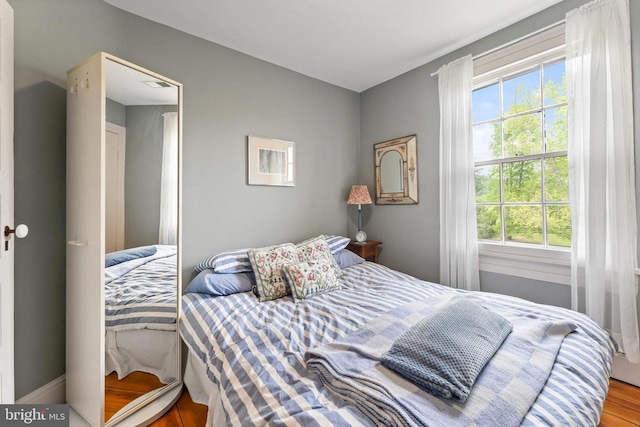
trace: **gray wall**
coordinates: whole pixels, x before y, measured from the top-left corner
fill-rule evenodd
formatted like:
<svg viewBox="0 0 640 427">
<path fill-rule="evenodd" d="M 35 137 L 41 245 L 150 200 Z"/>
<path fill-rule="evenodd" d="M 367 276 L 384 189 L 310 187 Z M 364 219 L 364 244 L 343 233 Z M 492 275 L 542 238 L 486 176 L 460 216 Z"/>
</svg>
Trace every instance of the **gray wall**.
<svg viewBox="0 0 640 427">
<path fill-rule="evenodd" d="M 31 84 L 22 82 L 20 68 L 16 67 L 15 116 L 15 222 L 29 225 L 29 234 L 27 238 L 15 241 L 15 354 L 16 398 L 21 397 L 64 373 L 65 289 L 65 211 L 66 197 L 65 186 L 66 90 L 46 80 Z"/>
<path fill-rule="evenodd" d="M 160 194 L 163 151 L 163 134 L 164 130 L 163 113 L 177 111 L 176 106 L 126 106 L 126 119 L 125 190 L 125 248 L 157 244 L 159 236 L 160 206 Z"/>
<path fill-rule="evenodd" d="M 105 109 L 106 122 L 112 123 L 126 128 L 126 108 L 124 105 L 117 102 L 107 97 Z"/>
<path fill-rule="evenodd" d="M 468 54 L 476 55 L 504 44 L 564 19 L 566 12 L 584 4 L 587 0 L 566 0 L 514 25 L 438 59 L 361 93 L 361 145 L 359 178 L 374 191 L 373 143 L 415 133 L 418 139 L 419 196 L 420 204 L 410 206 L 369 206 L 364 227 L 371 238 L 384 241 L 384 248 L 380 256 L 381 263 L 431 281 L 439 281 L 439 115 L 437 77 L 430 76 L 443 65 Z M 482 290 L 517 296 L 538 302 L 570 307 L 570 287 L 563 285 L 486 272 L 481 272 L 480 278 Z M 631 1 L 632 51 L 634 72 L 634 87 L 636 147 L 640 145 L 640 57 L 640 2 Z M 640 148 L 636 148 L 636 169 L 640 164 Z M 636 187 L 640 191 L 640 173 L 636 172 Z M 637 197 L 640 213 L 640 192 Z"/>
<path fill-rule="evenodd" d="M 567 0 L 533 17 L 358 95 L 123 12 L 99 0 L 9 0 L 15 12 L 16 106 L 16 221 L 30 224 L 30 236 L 16 245 L 16 397 L 20 397 L 64 374 L 65 126 L 66 93 L 64 88 L 66 70 L 99 51 L 109 52 L 184 83 L 184 146 L 183 193 L 184 275 L 188 281 L 193 265 L 203 257 L 227 248 L 265 245 L 285 241 L 296 241 L 320 233 L 354 233 L 357 213 L 344 203 L 351 184 L 364 182 L 373 191 L 373 143 L 414 133 L 418 134 L 419 190 L 420 204 L 411 206 L 363 206 L 364 226 L 370 238 L 385 241 L 380 260 L 390 266 L 428 280 L 438 281 L 439 223 L 438 188 L 438 110 L 437 79 L 429 76 L 443 64 L 469 53 L 477 54 L 563 19 L 565 12 L 587 2 L 583 0 Z M 250 134 L 296 141 L 297 181 L 295 188 L 245 186 L 246 135 Z M 540 302 L 568 306 L 568 287 L 482 272 L 482 287 L 489 291 L 517 295 Z M 640 73 L 635 73 L 635 127 L 640 129 Z M 633 69 L 640 70 L 639 31 L 633 33 Z M 640 4 L 631 1 L 632 24 L 640 24 Z"/>
<path fill-rule="evenodd" d="M 125 248 L 149 245 L 158 243 L 160 211 L 160 193 L 163 147 L 163 113 L 177 111 L 177 106 L 156 106 L 150 105 L 126 106 L 107 98 L 106 107 L 106 121 L 126 128 L 125 181 Z"/>
<path fill-rule="evenodd" d="M 16 111 L 16 172 L 30 170 L 31 175 L 16 200 L 16 222 L 28 222 L 32 230 L 28 242 L 17 245 L 16 306 L 28 319 L 16 318 L 16 398 L 20 397 L 64 374 L 64 268 L 65 262 L 64 211 L 65 89 L 39 90 L 39 84 L 46 82 L 64 83 L 67 70 L 99 51 L 105 51 L 184 83 L 183 242 L 183 274 L 188 281 L 194 265 L 202 258 L 225 249 L 300 240 L 322 233 L 344 234 L 347 230 L 347 206 L 345 202 L 350 186 L 356 181 L 359 158 L 359 97 L 356 93 L 336 87 L 123 12 L 99 0 L 9 0 L 15 12 L 15 55 L 17 79 L 22 79 L 24 88 L 36 88 Z M 297 153 L 297 181 L 295 188 L 247 186 L 245 172 L 246 136 L 250 134 L 295 141 Z M 33 111 L 50 105 L 54 110 L 37 121 Z M 39 244 L 46 241 L 49 249 L 42 254 Z M 33 347 L 38 342 L 47 343 L 46 349 Z M 50 201 L 50 209 L 40 208 L 44 201 Z M 52 153 L 51 157 L 39 158 L 43 153 Z"/>
</svg>

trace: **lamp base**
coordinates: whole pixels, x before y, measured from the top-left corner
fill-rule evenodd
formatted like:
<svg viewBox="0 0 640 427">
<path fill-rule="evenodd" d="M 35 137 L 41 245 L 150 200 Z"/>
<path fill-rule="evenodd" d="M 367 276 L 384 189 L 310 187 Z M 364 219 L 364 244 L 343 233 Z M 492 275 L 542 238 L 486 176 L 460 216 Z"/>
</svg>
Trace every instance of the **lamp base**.
<svg viewBox="0 0 640 427">
<path fill-rule="evenodd" d="M 355 234 L 355 240 L 360 243 L 366 242 L 367 240 L 367 235 L 364 231 L 360 230 Z"/>
</svg>

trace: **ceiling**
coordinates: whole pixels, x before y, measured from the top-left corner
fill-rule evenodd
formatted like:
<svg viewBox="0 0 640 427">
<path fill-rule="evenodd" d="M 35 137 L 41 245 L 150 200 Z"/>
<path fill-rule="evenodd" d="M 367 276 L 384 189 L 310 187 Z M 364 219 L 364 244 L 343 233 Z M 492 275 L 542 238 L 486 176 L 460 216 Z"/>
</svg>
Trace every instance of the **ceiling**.
<svg viewBox="0 0 640 427">
<path fill-rule="evenodd" d="M 176 86 L 170 85 L 160 79 L 111 60 L 106 60 L 106 97 L 126 106 L 141 105 L 178 105 L 178 91 Z"/>
<path fill-rule="evenodd" d="M 353 91 L 360 92 L 433 60 L 557 3 L 562 0 L 315 0 L 135 0 L 103 0 L 108 3 L 132 13 L 300 73 Z"/>
</svg>

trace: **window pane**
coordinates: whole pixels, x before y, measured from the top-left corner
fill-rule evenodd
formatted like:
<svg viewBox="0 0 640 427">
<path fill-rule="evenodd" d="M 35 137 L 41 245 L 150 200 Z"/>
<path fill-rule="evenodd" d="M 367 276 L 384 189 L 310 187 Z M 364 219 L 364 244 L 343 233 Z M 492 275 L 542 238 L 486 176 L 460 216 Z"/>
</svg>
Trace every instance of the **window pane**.
<svg viewBox="0 0 640 427">
<path fill-rule="evenodd" d="M 545 111 L 545 134 L 546 152 L 562 151 L 567 150 L 567 106 L 563 106 L 561 107 L 549 109 Z"/>
<path fill-rule="evenodd" d="M 541 108 L 540 87 L 540 69 L 516 77 L 503 82 L 503 115 L 509 115 Z"/>
<path fill-rule="evenodd" d="M 505 240 L 511 242 L 543 244 L 542 231 L 542 205 L 534 206 L 505 206 Z"/>
<path fill-rule="evenodd" d="M 507 158 L 542 153 L 541 122 L 541 117 L 540 113 L 533 113 L 508 119 L 504 121 L 504 129 L 503 133 L 504 143 L 504 157 Z"/>
<path fill-rule="evenodd" d="M 544 106 L 559 104 L 560 103 L 567 102 L 565 66 L 565 62 L 564 61 L 550 65 L 544 67 Z"/>
<path fill-rule="evenodd" d="M 500 203 L 500 169 L 498 165 L 476 167 L 475 172 L 476 201 L 479 203 L 493 202 Z"/>
<path fill-rule="evenodd" d="M 501 241 L 501 223 L 500 206 L 495 206 L 479 205 L 477 208 L 477 217 L 478 239 L 493 240 Z"/>
<path fill-rule="evenodd" d="M 477 123 L 495 119 L 499 116 L 499 87 L 497 83 L 496 84 L 480 89 L 473 91 L 472 97 L 473 109 L 473 122 Z"/>
<path fill-rule="evenodd" d="M 557 157 L 544 159 L 545 200 L 548 202 L 569 202 L 568 160 L 567 156 L 561 157 Z"/>
<path fill-rule="evenodd" d="M 504 163 L 503 168 L 503 181 L 505 198 L 505 202 L 541 202 L 541 173 L 540 160 L 536 159 L 537 160 L 521 161 Z"/>
<path fill-rule="evenodd" d="M 501 135 L 500 122 L 494 122 L 473 126 L 473 133 L 474 160 L 477 161 L 496 159 L 501 157 L 501 150 L 500 141 Z"/>
<path fill-rule="evenodd" d="M 561 205 L 559 206 L 546 206 L 547 220 L 547 243 L 552 246 L 571 247 L 571 222 L 570 209 L 568 205 Z"/>
</svg>

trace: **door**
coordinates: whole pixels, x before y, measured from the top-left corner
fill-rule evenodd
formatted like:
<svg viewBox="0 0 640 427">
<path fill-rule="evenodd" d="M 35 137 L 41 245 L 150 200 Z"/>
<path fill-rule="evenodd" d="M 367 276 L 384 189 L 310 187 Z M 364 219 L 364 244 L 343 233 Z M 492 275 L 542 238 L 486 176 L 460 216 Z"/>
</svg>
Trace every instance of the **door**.
<svg viewBox="0 0 640 427">
<path fill-rule="evenodd" d="M 126 131 L 124 127 L 107 122 L 106 124 L 105 145 L 105 183 L 106 187 L 105 192 L 105 250 L 107 253 L 124 249 L 125 213 L 124 205 L 125 201 L 125 190 L 124 186 L 125 174 Z"/>
<path fill-rule="evenodd" d="M 14 228 L 14 176 L 13 153 L 13 116 L 14 100 L 13 77 L 13 10 L 5 0 L 0 0 L 0 224 L 3 231 L 7 227 Z M 15 242 L 14 233 L 4 234 L 0 251 L 0 404 L 14 404 L 14 246 Z"/>
</svg>

